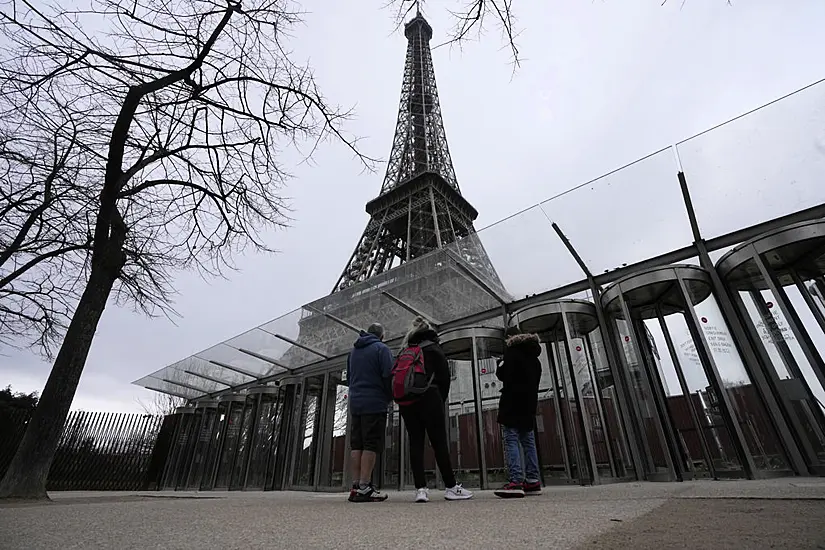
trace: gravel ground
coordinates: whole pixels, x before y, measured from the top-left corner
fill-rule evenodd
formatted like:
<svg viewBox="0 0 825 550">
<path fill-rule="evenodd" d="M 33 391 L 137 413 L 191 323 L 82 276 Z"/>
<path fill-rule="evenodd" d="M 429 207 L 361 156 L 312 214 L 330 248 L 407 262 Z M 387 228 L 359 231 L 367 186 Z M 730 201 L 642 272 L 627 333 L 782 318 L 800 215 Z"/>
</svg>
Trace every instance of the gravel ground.
<svg viewBox="0 0 825 550">
<path fill-rule="evenodd" d="M 228 548 L 408 548 L 412 546 L 502 548 L 621 548 L 629 543 L 638 548 L 810 548 L 822 543 L 825 508 L 825 498 L 825 479 L 731 482 L 633 483 L 586 487 L 552 487 L 537 497 L 504 501 L 495 498 L 491 492 L 478 492 L 471 502 L 445 502 L 439 492 L 432 493 L 433 501 L 425 505 L 411 503 L 411 493 L 392 493 L 386 503 L 348 504 L 345 494 L 284 492 L 194 493 L 56 493 L 51 503 L 0 502 L 0 549 L 180 549 L 213 547 Z M 758 500 L 763 495 L 779 495 L 783 500 Z"/>
<path fill-rule="evenodd" d="M 806 549 L 825 548 L 825 500 L 812 500 L 726 499 L 678 499 L 669 501 L 655 510 L 593 538 L 580 548 L 591 550 L 610 550 L 632 546 L 634 550 L 687 549 Z"/>
</svg>

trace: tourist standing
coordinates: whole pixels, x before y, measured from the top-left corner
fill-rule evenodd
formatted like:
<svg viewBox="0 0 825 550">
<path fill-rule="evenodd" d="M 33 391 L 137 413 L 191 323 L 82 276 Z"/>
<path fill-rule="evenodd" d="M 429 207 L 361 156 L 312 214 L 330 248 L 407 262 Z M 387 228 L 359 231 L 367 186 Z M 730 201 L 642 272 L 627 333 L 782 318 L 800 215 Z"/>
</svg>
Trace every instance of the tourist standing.
<svg viewBox="0 0 825 550">
<path fill-rule="evenodd" d="M 438 467 L 445 485 L 445 500 L 466 500 L 472 498 L 472 494 L 456 482 L 451 463 L 446 426 L 446 401 L 449 392 L 451 379 L 448 361 L 439 343 L 438 333 L 422 318 L 418 317 L 414 321 L 405 339 L 394 369 L 394 373 L 400 368 L 421 368 L 427 375 L 419 394 L 411 400 L 400 400 L 396 397 L 401 415 L 404 421 L 410 442 L 410 461 L 416 489 L 415 502 L 429 502 L 424 466 L 424 455 L 425 433 L 429 438 Z M 396 376 L 393 380 L 394 385 L 402 377 Z M 417 361 L 423 358 L 423 366 Z"/>
<path fill-rule="evenodd" d="M 378 502 L 386 500 L 387 495 L 379 492 L 371 482 L 377 455 L 381 450 L 386 427 L 387 411 L 391 398 L 390 383 L 393 360 L 392 353 L 384 341 L 384 327 L 374 322 L 366 331 L 361 333 L 348 357 L 347 364 L 348 398 L 351 418 L 351 470 L 353 483 L 349 498 L 350 502 Z"/>
<path fill-rule="evenodd" d="M 504 442 L 509 481 L 503 488 L 494 491 L 495 495 L 504 498 L 523 497 L 527 494 L 541 494 L 541 486 L 534 428 L 537 409 L 539 384 L 541 376 L 541 364 L 539 358 L 542 350 L 537 334 L 521 334 L 518 328 L 508 328 L 504 358 L 496 372 L 497 377 L 503 382 L 499 404 L 498 421 L 503 427 Z M 525 464 L 522 469 L 522 458 Z"/>
</svg>

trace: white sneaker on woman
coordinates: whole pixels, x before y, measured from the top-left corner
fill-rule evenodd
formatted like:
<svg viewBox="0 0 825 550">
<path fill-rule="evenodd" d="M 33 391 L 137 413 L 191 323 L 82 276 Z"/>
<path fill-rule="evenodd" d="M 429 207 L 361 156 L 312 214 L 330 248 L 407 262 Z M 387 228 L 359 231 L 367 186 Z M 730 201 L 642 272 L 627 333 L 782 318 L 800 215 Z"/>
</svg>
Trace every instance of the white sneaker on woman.
<svg viewBox="0 0 825 550">
<path fill-rule="evenodd" d="M 451 488 L 447 488 L 445 492 L 445 500 L 467 500 L 473 498 L 473 493 L 465 489 L 459 484 L 455 485 L 457 486 Z"/>
<path fill-rule="evenodd" d="M 429 502 L 429 495 L 428 497 L 429 490 L 426 488 L 420 488 L 416 490 L 415 503 L 424 503 Z"/>
</svg>

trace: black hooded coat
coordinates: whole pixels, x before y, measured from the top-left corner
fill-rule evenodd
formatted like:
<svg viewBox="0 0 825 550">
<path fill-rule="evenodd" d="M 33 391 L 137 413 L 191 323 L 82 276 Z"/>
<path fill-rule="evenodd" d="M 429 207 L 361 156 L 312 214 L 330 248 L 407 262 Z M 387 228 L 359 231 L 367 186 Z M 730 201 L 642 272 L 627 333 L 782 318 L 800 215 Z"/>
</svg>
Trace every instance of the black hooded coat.
<svg viewBox="0 0 825 550">
<path fill-rule="evenodd" d="M 537 334 L 518 334 L 508 338 L 506 342 L 506 348 L 503 360 L 496 372 L 497 378 L 503 382 L 499 404 L 498 417 L 498 423 L 510 428 L 514 428 L 522 432 L 533 430 L 537 409 L 538 393 L 542 367 L 539 358 L 542 350 Z"/>
</svg>

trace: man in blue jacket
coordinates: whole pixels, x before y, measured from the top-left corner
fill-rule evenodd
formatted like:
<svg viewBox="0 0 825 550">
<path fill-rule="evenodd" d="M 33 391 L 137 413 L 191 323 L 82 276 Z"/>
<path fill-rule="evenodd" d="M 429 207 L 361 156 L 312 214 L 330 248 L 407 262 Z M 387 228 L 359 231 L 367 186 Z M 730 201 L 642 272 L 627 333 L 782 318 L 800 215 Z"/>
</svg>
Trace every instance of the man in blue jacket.
<svg viewBox="0 0 825 550">
<path fill-rule="evenodd" d="M 387 411 L 391 398 L 391 372 L 393 365 L 392 353 L 384 341 L 384 328 L 379 323 L 373 323 L 366 331 L 361 333 L 348 358 L 347 365 L 347 372 L 349 408 L 351 416 L 351 462 L 353 485 L 348 499 L 352 502 L 376 502 L 386 500 L 387 495 L 381 493 L 373 487 L 371 480 L 377 453 L 381 451 L 386 425 Z"/>
</svg>

